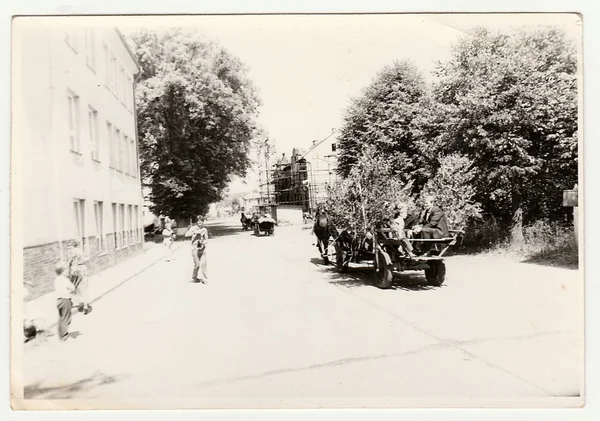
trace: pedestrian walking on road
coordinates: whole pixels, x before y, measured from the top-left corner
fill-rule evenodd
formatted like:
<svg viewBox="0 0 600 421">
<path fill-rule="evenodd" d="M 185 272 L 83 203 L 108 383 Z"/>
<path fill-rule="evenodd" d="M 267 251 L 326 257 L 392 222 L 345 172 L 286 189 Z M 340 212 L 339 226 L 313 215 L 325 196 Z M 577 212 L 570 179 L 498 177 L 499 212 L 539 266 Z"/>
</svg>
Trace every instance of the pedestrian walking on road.
<svg viewBox="0 0 600 421">
<path fill-rule="evenodd" d="M 93 310 L 89 303 L 89 289 L 87 272 L 87 268 L 85 264 L 85 258 L 83 252 L 79 246 L 79 242 L 75 240 L 70 240 L 67 245 L 68 249 L 69 262 L 68 265 L 68 278 L 75 287 L 75 295 L 79 302 L 78 305 L 79 311 L 83 311 L 86 315 Z"/>
<path fill-rule="evenodd" d="M 57 327 L 59 341 L 65 341 L 68 337 L 68 330 L 71 322 L 73 301 L 76 288 L 70 280 L 65 276 L 67 268 L 65 263 L 59 262 L 56 266 L 55 271 L 56 275 L 54 283 L 59 318 Z"/>
<path fill-rule="evenodd" d="M 208 232 L 204 225 L 204 220 L 201 215 L 197 219 L 196 225 L 192 226 L 185 234 L 186 239 L 187 238 L 191 237 L 192 255 L 194 263 L 194 267 L 192 275 L 192 282 L 200 282 L 205 283 L 208 279 L 207 272 L 207 268 L 206 245 L 208 241 Z M 198 278 L 199 270 L 201 273 L 201 278 Z"/>
</svg>

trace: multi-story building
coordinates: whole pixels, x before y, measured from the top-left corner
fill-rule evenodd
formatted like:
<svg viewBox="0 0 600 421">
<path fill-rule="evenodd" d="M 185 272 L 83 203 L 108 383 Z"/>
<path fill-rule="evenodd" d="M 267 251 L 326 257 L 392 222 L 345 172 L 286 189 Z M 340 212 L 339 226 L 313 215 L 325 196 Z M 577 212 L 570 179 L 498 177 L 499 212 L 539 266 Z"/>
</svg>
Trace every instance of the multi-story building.
<svg viewBox="0 0 600 421">
<path fill-rule="evenodd" d="M 138 156 L 134 94 L 134 79 L 139 70 L 134 58 L 118 29 L 105 27 L 88 28 L 68 25 L 62 28 L 37 25 L 30 27 L 16 20 L 15 25 L 15 41 L 18 52 L 14 61 L 14 124 L 13 141 L 21 152 L 20 162 L 13 163 L 21 171 L 18 201 L 13 209 L 18 209 L 22 218 L 23 276 L 30 300 L 51 290 L 55 264 L 66 257 L 66 242 L 71 239 L 79 240 L 87 260 L 88 271 L 92 274 L 143 251 L 142 197 Z"/>
<path fill-rule="evenodd" d="M 327 195 L 327 186 L 336 182 L 338 178 L 336 170 L 337 162 L 336 139 L 331 136 L 323 140 L 314 142 L 306 152 L 294 148 L 289 159 L 284 154 L 277 160 L 272 173 L 272 181 L 275 198 L 277 205 L 286 205 L 299 207 L 306 212 L 314 211 L 319 203 L 323 202 Z"/>
<path fill-rule="evenodd" d="M 336 151 L 337 140 L 334 135 L 335 131 L 332 135 L 320 141 L 315 141 L 313 144 L 301 158 L 307 163 L 308 179 L 307 188 L 309 192 L 309 202 L 311 210 L 315 210 L 318 204 L 324 201 L 327 196 L 327 186 L 333 184 L 338 180 L 337 169 L 337 149 Z"/>
</svg>

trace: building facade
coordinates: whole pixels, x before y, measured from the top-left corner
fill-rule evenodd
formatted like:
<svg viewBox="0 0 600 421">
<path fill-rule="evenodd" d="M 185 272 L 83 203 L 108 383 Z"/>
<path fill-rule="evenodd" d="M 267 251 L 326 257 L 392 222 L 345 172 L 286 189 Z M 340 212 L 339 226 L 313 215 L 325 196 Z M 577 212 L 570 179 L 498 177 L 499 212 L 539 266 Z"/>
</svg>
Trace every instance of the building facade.
<svg viewBox="0 0 600 421">
<path fill-rule="evenodd" d="M 319 142 L 314 142 L 308 150 L 304 151 L 293 148 L 290 158 L 283 155 L 277 160 L 272 173 L 272 182 L 276 205 L 289 205 L 301 207 L 304 212 L 314 212 L 319 204 L 324 201 L 327 196 L 327 186 L 333 184 L 338 180 L 337 169 L 337 160 L 336 139 L 331 136 Z"/>
<path fill-rule="evenodd" d="M 307 163 L 308 173 L 308 182 L 307 186 L 309 193 L 309 205 L 312 210 L 316 209 L 318 204 L 324 201 L 327 196 L 327 186 L 333 184 L 338 180 L 337 169 L 337 138 L 332 135 L 319 142 L 314 142 L 313 144 L 301 158 Z"/>
<path fill-rule="evenodd" d="M 30 300 L 52 290 L 53 270 L 58 260 L 66 258 L 66 241 L 77 238 L 82 246 L 91 275 L 143 251 L 142 196 L 139 167 L 134 95 L 134 81 L 139 69 L 120 32 L 116 28 L 102 27 L 90 28 L 69 26 L 63 27 L 20 28 L 17 47 L 20 54 L 15 61 L 15 102 L 14 142 L 18 142 L 21 150 L 21 201 L 24 271 L 23 276 Z"/>
</svg>

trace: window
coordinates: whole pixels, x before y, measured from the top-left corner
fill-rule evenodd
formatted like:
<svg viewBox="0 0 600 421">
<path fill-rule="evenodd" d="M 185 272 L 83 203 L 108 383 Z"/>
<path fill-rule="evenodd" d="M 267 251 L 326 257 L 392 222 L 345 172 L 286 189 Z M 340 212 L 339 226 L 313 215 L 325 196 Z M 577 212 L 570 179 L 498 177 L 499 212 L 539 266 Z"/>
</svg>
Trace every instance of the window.
<svg viewBox="0 0 600 421">
<path fill-rule="evenodd" d="M 118 220 L 118 204 L 114 203 L 112 203 L 113 223 L 114 244 L 115 250 L 119 249 L 119 241 Z"/>
<path fill-rule="evenodd" d="M 97 246 L 98 254 L 102 254 L 106 252 L 106 244 L 104 230 L 103 225 L 103 202 L 94 202 L 94 209 L 96 225 L 96 230 Z"/>
<path fill-rule="evenodd" d="M 114 154 L 115 154 L 114 147 L 114 137 L 113 128 L 111 123 L 107 121 L 106 125 L 107 127 L 107 137 L 109 149 L 109 165 L 110 169 L 115 167 L 115 163 Z"/>
<path fill-rule="evenodd" d="M 129 74 L 127 77 L 127 83 L 126 90 L 127 94 L 126 96 L 127 100 L 126 102 L 127 108 L 131 111 L 133 111 L 133 102 L 134 100 L 133 95 L 133 91 L 132 78 Z"/>
<path fill-rule="evenodd" d="M 122 247 L 127 247 L 128 242 L 127 239 L 127 232 L 125 228 L 125 205 L 121 203 L 120 208 L 120 226 L 122 235 L 121 236 L 122 240 L 121 245 L 122 243 Z"/>
<path fill-rule="evenodd" d="M 65 40 L 66 42 L 76 54 L 77 53 L 78 47 L 77 31 L 73 28 L 70 29 L 68 29 L 65 33 Z"/>
<path fill-rule="evenodd" d="M 134 178 L 137 177 L 137 163 L 138 163 L 136 147 L 135 146 L 135 142 L 133 138 L 130 139 L 131 151 L 131 171 L 130 173 Z"/>
<path fill-rule="evenodd" d="M 87 246 L 85 226 L 85 200 L 81 199 L 75 199 L 73 203 L 74 203 L 74 213 L 76 224 L 76 237 L 79 242 L 82 251 L 85 256 L 88 256 L 87 250 Z"/>
<path fill-rule="evenodd" d="M 99 161 L 100 145 L 98 129 L 98 114 L 96 110 L 89 105 L 88 110 L 89 136 L 91 152 L 91 156 L 93 160 Z"/>
<path fill-rule="evenodd" d="M 134 220 L 135 226 L 134 224 L 135 241 L 136 243 L 140 242 L 139 223 L 139 210 L 138 205 L 134 205 Z"/>
<path fill-rule="evenodd" d="M 96 69 L 96 62 L 95 39 L 95 34 L 93 29 L 87 28 L 85 31 L 85 47 L 86 63 L 95 73 Z"/>
<path fill-rule="evenodd" d="M 118 138 L 117 136 L 118 144 L 118 149 L 119 155 L 118 160 L 119 164 L 117 168 L 118 170 L 122 172 L 124 171 L 126 166 L 125 155 L 125 146 L 123 141 L 123 137 L 119 131 L 118 133 Z"/>
<path fill-rule="evenodd" d="M 128 218 L 129 237 L 130 243 L 131 245 L 135 244 L 134 232 L 133 219 L 133 207 L 132 205 L 128 205 L 128 214 L 129 220 Z"/>
<path fill-rule="evenodd" d="M 121 144 L 121 134 L 119 129 L 115 128 L 114 129 L 114 135 L 113 142 L 114 140 L 115 165 L 114 167 L 119 171 L 121 171 L 121 167 L 122 163 L 121 158 L 122 153 L 121 150 L 122 145 Z"/>
<path fill-rule="evenodd" d="M 331 148 L 332 152 L 335 152 L 336 150 L 336 145 L 337 147 L 336 143 L 332 143 Z"/>
<path fill-rule="evenodd" d="M 122 103 L 125 104 L 127 96 L 126 95 L 126 86 L 125 73 L 123 67 L 120 67 L 119 76 L 119 95 L 118 95 L 120 98 Z"/>
<path fill-rule="evenodd" d="M 116 87 L 117 77 L 117 67 L 116 58 L 111 53 L 110 66 L 110 76 L 109 80 L 110 84 L 110 88 L 111 92 L 116 95 L 117 91 Z"/>
<path fill-rule="evenodd" d="M 68 129 L 70 146 L 71 150 L 80 153 L 81 151 L 80 143 L 79 126 L 80 128 L 79 119 L 79 97 L 71 91 L 67 91 L 67 97 Z"/>
<path fill-rule="evenodd" d="M 103 44 L 104 66 L 104 83 L 106 87 L 106 88 L 110 89 L 110 57 L 108 49 L 108 47 L 105 42 Z"/>
<path fill-rule="evenodd" d="M 125 174 L 130 174 L 131 159 L 130 158 L 130 149 L 128 137 L 125 135 L 123 135 L 123 142 L 125 151 L 124 170 Z"/>
</svg>

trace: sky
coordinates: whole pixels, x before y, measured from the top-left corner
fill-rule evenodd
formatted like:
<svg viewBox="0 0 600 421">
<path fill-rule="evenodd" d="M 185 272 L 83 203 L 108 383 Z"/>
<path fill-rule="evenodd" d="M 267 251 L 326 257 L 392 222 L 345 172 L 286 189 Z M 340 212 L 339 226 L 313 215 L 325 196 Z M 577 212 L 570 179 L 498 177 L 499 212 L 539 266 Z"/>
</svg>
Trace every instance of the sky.
<svg viewBox="0 0 600 421">
<path fill-rule="evenodd" d="M 353 97 L 358 96 L 384 66 L 399 60 L 410 59 L 430 79 L 437 62 L 450 58 L 451 46 L 475 26 L 485 26 L 494 29 L 545 24 L 560 25 L 572 31 L 577 31 L 578 15 L 448 15 L 424 14 L 420 15 L 380 14 L 376 15 L 256 15 L 173 17 L 125 18 L 116 24 L 126 32 L 133 25 L 146 27 L 193 26 L 218 42 L 244 63 L 261 99 L 259 123 L 275 144 L 277 155 L 284 153 L 289 156 L 293 148 L 307 149 L 313 141 L 323 139 L 342 126 L 344 112 Z M 232 184 L 232 191 L 248 189 L 238 181 Z"/>
</svg>

